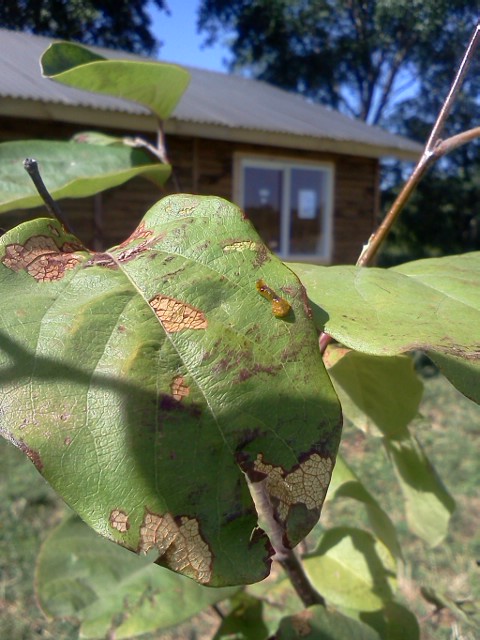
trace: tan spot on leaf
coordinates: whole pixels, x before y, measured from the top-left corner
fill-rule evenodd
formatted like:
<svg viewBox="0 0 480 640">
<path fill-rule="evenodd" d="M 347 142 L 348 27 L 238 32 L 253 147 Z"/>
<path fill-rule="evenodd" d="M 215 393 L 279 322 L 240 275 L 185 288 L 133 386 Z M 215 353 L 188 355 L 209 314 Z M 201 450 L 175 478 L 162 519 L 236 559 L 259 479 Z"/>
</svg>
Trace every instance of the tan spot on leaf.
<svg viewBox="0 0 480 640">
<path fill-rule="evenodd" d="M 7 246 L 2 261 L 6 267 L 16 272 L 24 270 L 38 281 L 49 281 L 61 279 L 67 269 L 72 269 L 80 262 L 80 258 L 72 253 L 81 247 L 67 242 L 59 249 L 54 240 L 47 236 L 33 236 L 26 241 L 25 245 L 13 244 Z"/>
<path fill-rule="evenodd" d="M 202 311 L 176 299 L 158 294 L 148 302 L 160 320 L 164 328 L 167 333 L 173 333 L 188 329 L 207 329 L 207 319 Z"/>
<path fill-rule="evenodd" d="M 198 520 L 184 516 L 174 519 L 172 515 L 168 513 L 161 515 L 147 512 L 140 529 L 140 551 L 146 553 L 152 549 L 158 550 L 163 564 L 176 571 L 190 575 L 197 581 L 206 585 L 211 579 L 211 571 L 212 555 L 208 545 L 200 535 Z"/>
<path fill-rule="evenodd" d="M 238 241 L 224 246 L 223 251 L 227 253 L 230 252 L 241 252 L 247 250 L 257 250 L 258 243 L 251 241 Z"/>
<path fill-rule="evenodd" d="M 196 209 L 199 204 L 199 200 L 196 200 L 188 197 L 182 198 L 178 197 L 173 198 L 171 203 L 166 206 L 165 211 L 170 214 L 171 213 L 175 214 L 179 216 L 188 216 Z"/>
<path fill-rule="evenodd" d="M 176 376 L 171 383 L 171 394 L 174 399 L 178 401 L 181 401 L 183 397 L 187 397 L 190 392 L 190 388 L 186 385 L 182 376 Z"/>
<path fill-rule="evenodd" d="M 259 453 L 254 463 L 254 471 L 263 474 L 266 478 L 266 490 L 275 501 L 276 514 L 282 523 L 286 521 L 290 507 L 296 504 L 304 504 L 308 510 L 320 509 L 323 503 L 330 480 L 333 464 L 331 458 L 323 458 L 318 453 L 314 453 L 289 473 L 285 473 L 282 467 L 270 465 L 263 462 L 263 455 Z"/>
<path fill-rule="evenodd" d="M 110 525 L 115 529 L 124 534 L 130 527 L 129 519 L 127 514 L 121 510 L 116 509 L 111 512 L 109 519 Z"/>
</svg>

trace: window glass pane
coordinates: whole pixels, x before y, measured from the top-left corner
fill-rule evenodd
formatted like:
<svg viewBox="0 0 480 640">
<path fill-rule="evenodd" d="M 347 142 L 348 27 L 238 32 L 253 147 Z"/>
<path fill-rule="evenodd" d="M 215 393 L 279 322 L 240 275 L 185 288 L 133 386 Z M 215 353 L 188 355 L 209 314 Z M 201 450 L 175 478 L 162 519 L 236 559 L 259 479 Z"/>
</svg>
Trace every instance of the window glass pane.
<svg viewBox="0 0 480 640">
<path fill-rule="evenodd" d="M 258 167 L 245 167 L 244 172 L 244 209 L 246 214 L 267 246 L 274 251 L 280 251 L 280 224 L 283 171 L 279 169 Z"/>
<path fill-rule="evenodd" d="M 324 221 L 327 191 L 326 172 L 321 170 L 301 168 L 291 169 L 290 208 L 290 237 L 289 254 L 322 254 L 325 250 L 325 236 Z"/>
</svg>

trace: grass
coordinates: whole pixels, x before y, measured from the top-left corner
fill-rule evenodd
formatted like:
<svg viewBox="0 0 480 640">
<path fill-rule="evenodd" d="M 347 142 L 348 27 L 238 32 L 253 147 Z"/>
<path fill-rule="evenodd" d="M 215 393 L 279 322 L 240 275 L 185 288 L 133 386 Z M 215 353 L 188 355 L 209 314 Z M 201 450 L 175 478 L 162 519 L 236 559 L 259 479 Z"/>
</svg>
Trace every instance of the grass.
<svg viewBox="0 0 480 640">
<path fill-rule="evenodd" d="M 480 408 L 460 395 L 440 375 L 427 380 L 422 412 L 426 419 L 416 423 L 414 430 L 445 483 L 457 501 L 457 510 L 453 518 L 450 534 L 442 544 L 432 549 L 409 533 L 404 521 L 400 494 L 389 463 L 377 439 L 367 438 L 359 431 L 346 428 L 342 452 L 370 490 L 380 501 L 397 525 L 406 558 L 405 571 L 400 581 L 401 597 L 421 620 L 422 640 L 475 640 L 474 630 L 463 622 L 456 620 L 448 610 L 438 611 L 421 597 L 419 585 L 429 585 L 455 600 L 480 600 L 480 570 L 476 563 L 480 556 L 480 507 L 478 459 L 478 437 L 480 433 Z M 0 638 L 8 640 L 32 640 L 36 638 L 63 640 L 74 640 L 79 636 L 74 622 L 46 620 L 36 604 L 34 593 L 34 576 L 35 560 L 42 542 L 64 513 L 64 505 L 21 453 L 8 443 L 0 441 L 0 466 L 2 473 L 0 484 Z M 339 519 L 351 517 L 346 511 L 338 514 Z M 329 510 L 325 517 L 330 521 L 334 514 Z M 153 634 L 143 638 L 159 638 Z"/>
</svg>

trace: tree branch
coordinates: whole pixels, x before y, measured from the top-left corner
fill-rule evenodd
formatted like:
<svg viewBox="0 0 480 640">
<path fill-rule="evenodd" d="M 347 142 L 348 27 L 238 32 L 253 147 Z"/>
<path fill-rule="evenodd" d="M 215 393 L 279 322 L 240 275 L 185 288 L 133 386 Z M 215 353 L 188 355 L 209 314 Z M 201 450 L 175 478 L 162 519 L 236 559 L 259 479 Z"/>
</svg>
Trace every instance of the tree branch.
<svg viewBox="0 0 480 640">
<path fill-rule="evenodd" d="M 480 132 L 480 128 L 476 128 L 442 141 L 440 137 L 448 117 L 465 77 L 480 39 L 480 22 L 476 27 L 465 53 L 450 90 L 439 113 L 423 152 L 418 162 L 409 178 L 382 222 L 363 249 L 357 262 L 357 266 L 365 266 L 371 263 L 410 196 L 423 176 L 435 161 L 450 151 L 478 136 Z"/>
</svg>

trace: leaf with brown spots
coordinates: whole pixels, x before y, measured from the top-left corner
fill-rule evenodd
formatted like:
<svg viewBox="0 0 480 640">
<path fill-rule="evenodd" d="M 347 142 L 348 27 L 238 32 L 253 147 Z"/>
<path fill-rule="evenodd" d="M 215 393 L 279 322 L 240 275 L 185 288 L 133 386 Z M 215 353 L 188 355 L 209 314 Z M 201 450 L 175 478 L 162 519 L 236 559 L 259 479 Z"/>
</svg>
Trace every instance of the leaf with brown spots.
<svg viewBox="0 0 480 640">
<path fill-rule="evenodd" d="M 260 528 L 249 482 L 263 482 L 287 544 L 293 547 L 306 536 L 318 520 L 340 438 L 341 410 L 319 354 L 316 331 L 305 304 L 304 289 L 294 274 L 269 252 L 238 208 L 222 199 L 184 195 L 167 197 L 155 205 L 127 241 L 100 254 L 78 248 L 78 241 L 50 219 L 27 222 L 0 238 L 0 285 L 2 293 L 0 364 L 0 430 L 41 465 L 41 473 L 94 530 L 135 552 L 157 554 L 159 563 L 209 586 L 244 584 L 262 580 L 269 572 L 273 551 L 268 535 Z M 287 299 L 292 311 L 283 319 L 274 318 L 270 303 L 257 294 L 256 281 L 266 281 L 277 299 Z"/>
</svg>

